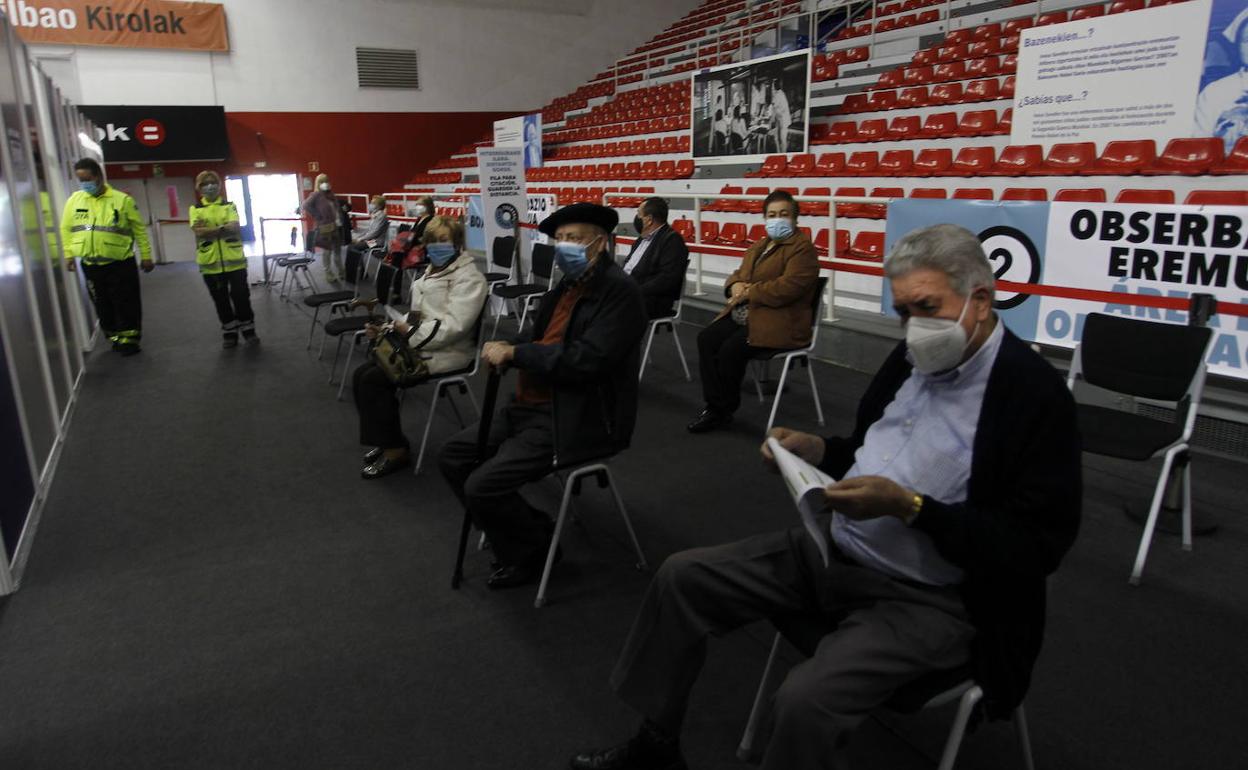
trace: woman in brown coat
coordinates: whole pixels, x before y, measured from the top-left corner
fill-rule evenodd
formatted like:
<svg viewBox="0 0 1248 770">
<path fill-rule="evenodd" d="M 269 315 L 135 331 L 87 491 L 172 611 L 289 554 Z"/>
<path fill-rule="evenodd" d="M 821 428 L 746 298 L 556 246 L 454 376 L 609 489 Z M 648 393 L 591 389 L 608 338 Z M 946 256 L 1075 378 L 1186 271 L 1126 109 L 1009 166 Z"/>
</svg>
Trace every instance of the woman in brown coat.
<svg viewBox="0 0 1248 770">
<path fill-rule="evenodd" d="M 701 379 L 706 406 L 700 415 L 686 427 L 691 433 L 703 433 L 729 424 L 740 402 L 741 385 L 750 359 L 763 354 L 803 347 L 809 343 L 812 331 L 812 294 L 816 291 L 819 268 L 815 249 L 809 238 L 796 227 L 798 204 L 788 192 L 777 190 L 768 195 L 763 204 L 768 236 L 747 249 L 738 269 L 729 276 L 724 287 L 728 301 L 724 311 L 698 335 Z"/>
</svg>

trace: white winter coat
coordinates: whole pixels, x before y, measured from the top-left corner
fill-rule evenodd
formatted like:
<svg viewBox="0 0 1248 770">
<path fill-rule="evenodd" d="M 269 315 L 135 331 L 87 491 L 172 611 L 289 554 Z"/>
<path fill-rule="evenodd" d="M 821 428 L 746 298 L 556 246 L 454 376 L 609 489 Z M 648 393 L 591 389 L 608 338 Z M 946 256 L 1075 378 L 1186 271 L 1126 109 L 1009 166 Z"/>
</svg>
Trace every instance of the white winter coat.
<svg viewBox="0 0 1248 770">
<path fill-rule="evenodd" d="M 419 352 L 426 357 L 430 373 L 437 374 L 464 368 L 471 365 L 477 353 L 474 333 L 477 320 L 484 306 L 487 295 L 487 282 L 469 254 L 463 252 L 442 271 L 434 273 L 432 267 L 411 284 L 411 309 L 419 314 L 420 324 L 409 338 L 410 344 L 417 345 L 433 331 L 435 322 L 441 321 L 436 334 Z"/>
</svg>

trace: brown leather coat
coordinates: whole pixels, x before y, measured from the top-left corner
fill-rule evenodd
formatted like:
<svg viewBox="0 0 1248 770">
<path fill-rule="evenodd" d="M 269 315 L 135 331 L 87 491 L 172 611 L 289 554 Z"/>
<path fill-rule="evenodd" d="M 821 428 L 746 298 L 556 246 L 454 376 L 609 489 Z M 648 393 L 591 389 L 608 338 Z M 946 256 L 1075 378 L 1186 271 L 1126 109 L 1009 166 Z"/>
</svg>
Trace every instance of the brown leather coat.
<svg viewBox="0 0 1248 770">
<path fill-rule="evenodd" d="M 782 242 L 764 238 L 747 249 L 739 268 L 728 277 L 725 283 L 725 295 L 729 297 L 733 283 L 742 282 L 750 284 L 747 296 L 749 304 L 748 325 L 748 341 L 751 346 L 784 349 L 798 348 L 809 344 L 812 332 L 812 305 L 819 275 L 819 267 L 815 248 L 810 239 L 799 231 Z M 720 316 L 726 315 L 732 306 L 730 302 Z"/>
</svg>

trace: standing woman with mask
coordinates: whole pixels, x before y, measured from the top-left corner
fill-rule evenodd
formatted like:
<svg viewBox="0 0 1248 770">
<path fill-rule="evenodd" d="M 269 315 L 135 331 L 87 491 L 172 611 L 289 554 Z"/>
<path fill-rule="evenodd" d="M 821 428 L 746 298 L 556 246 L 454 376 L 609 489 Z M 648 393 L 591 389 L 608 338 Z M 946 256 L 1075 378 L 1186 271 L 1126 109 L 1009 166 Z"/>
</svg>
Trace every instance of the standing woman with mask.
<svg viewBox="0 0 1248 770">
<path fill-rule="evenodd" d="M 101 166 L 92 158 L 82 158 L 74 166 L 80 189 L 68 197 L 61 221 L 61 232 L 67 270 L 76 271 L 76 259 L 81 259 L 89 292 L 103 332 L 111 342 L 114 351 L 127 356 L 140 352 L 142 311 L 138 268 L 134 259 L 134 246 L 139 246 L 142 271 L 151 272 L 154 267 L 146 227 L 132 197 L 106 184 Z"/>
<path fill-rule="evenodd" d="M 254 315 L 250 304 L 247 261 L 243 251 L 238 215 L 235 205 L 225 199 L 219 174 L 207 169 L 196 177 L 197 204 L 189 208 L 190 227 L 196 237 L 198 266 L 213 300 L 223 333 L 223 347 L 227 349 L 237 347 L 240 333 L 249 345 L 259 341 L 254 330 Z"/>
<path fill-rule="evenodd" d="M 423 236 L 429 268 L 411 284 L 411 310 L 405 320 L 394 321 L 394 329 L 413 345 L 424 343 L 419 350 L 427 376 L 468 368 L 477 354 L 475 328 L 487 296 L 486 280 L 464 248 L 464 227 L 458 220 L 436 216 L 427 222 Z M 390 474 L 410 463 L 409 443 L 402 432 L 397 388 L 371 359 L 356 369 L 353 376 L 353 393 L 359 415 L 361 443 L 372 448 L 365 456 L 361 476 L 368 481 Z M 381 332 L 381 328 L 370 324 L 364 332 L 372 340 Z"/>
<path fill-rule="evenodd" d="M 334 283 L 339 282 L 339 274 L 343 272 L 343 259 L 341 253 L 339 231 L 340 210 L 327 175 L 322 173 L 317 176 L 315 182 L 315 190 L 304 201 L 299 210 L 300 214 L 310 217 L 313 223 L 313 248 L 322 251 L 322 262 L 327 281 Z"/>
<path fill-rule="evenodd" d="M 767 236 L 749 247 L 743 257 L 740 267 L 727 278 L 724 288 L 728 303 L 718 317 L 698 334 L 699 360 L 705 404 L 704 411 L 686 427 L 692 433 L 703 433 L 729 424 L 740 403 L 741 386 L 749 361 L 758 355 L 803 347 L 809 343 L 812 331 L 812 298 L 817 286 L 819 267 L 815 249 L 809 238 L 795 227 L 799 206 L 788 192 L 777 190 L 768 195 L 763 204 Z"/>
</svg>

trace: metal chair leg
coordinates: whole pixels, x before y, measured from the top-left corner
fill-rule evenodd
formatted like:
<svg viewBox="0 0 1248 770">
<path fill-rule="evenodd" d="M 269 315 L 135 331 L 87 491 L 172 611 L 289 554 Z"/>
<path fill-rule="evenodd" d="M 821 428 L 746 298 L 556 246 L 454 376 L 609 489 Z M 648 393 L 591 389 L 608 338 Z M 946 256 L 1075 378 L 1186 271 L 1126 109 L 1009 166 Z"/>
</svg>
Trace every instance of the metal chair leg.
<svg viewBox="0 0 1248 770">
<path fill-rule="evenodd" d="M 320 305 L 317 305 L 314 309 L 314 315 L 313 315 L 309 333 L 308 341 L 306 349 L 310 350 L 312 343 L 317 322 L 319 315 Z"/>
<path fill-rule="evenodd" d="M 961 697 L 956 715 L 945 745 L 939 765 L 937 770 L 952 770 L 971 714 L 975 706 L 982 697 L 982 689 L 976 684 L 965 692 Z"/>
<path fill-rule="evenodd" d="M 672 332 L 673 338 L 680 362 L 687 382 L 692 382 L 691 374 L 684 354 L 675 323 L 670 326 Z"/>
<path fill-rule="evenodd" d="M 1132 585 L 1139 584 L 1149 548 L 1154 534 L 1155 528 L 1171 467 L 1179 447 L 1167 451 L 1155 490 L 1131 575 L 1128 582 Z"/>
<path fill-rule="evenodd" d="M 634 566 L 639 570 L 645 570 L 648 565 L 622 498 L 618 491 L 615 480 L 610 470 L 606 465 L 601 465 L 601 469 L 606 475 L 608 485 L 620 514 L 623 520 L 636 552 L 638 560 Z"/>
<path fill-rule="evenodd" d="M 345 384 L 346 377 L 350 371 L 350 364 L 353 356 L 353 352 L 359 340 L 365 334 L 361 331 L 357 331 L 353 337 L 344 366 L 336 398 L 339 402 L 342 400 Z"/>
<path fill-rule="evenodd" d="M 788 372 L 792 362 L 791 358 L 787 357 L 783 359 L 782 372 L 778 384 L 777 390 L 775 395 L 764 435 L 768 435 L 774 423 L 780 400 L 783 394 Z"/>
<path fill-rule="evenodd" d="M 776 633 L 754 698 L 752 707 L 740 742 L 737 751 L 737 757 L 742 761 L 748 761 L 751 757 L 754 741 L 762 715 L 768 684 L 778 653 L 781 642 L 781 633 Z"/>
<path fill-rule="evenodd" d="M 751 362 L 751 375 L 754 381 L 756 391 L 758 398 L 760 404 L 765 404 L 765 399 L 761 384 L 761 378 L 759 374 L 759 369 L 762 367 L 760 362 Z"/>
<path fill-rule="evenodd" d="M 1188 552 L 1192 551 L 1192 512 L 1191 489 L 1191 464 L 1190 459 L 1184 466 L 1182 480 L 1183 487 L 1182 498 L 1183 511 L 1182 516 L 1182 549 Z"/>
<path fill-rule="evenodd" d="M 423 464 L 423 460 L 425 453 L 440 394 L 446 382 L 440 380 L 435 385 L 423 434 L 414 471 L 414 475 L 419 475 Z"/>
<path fill-rule="evenodd" d="M 1014 725 L 1022 756 L 1024 770 L 1035 770 L 1035 767 L 1028 727 L 1024 708 L 1021 703 L 1014 711 Z"/>
<path fill-rule="evenodd" d="M 573 480 L 582 475 L 582 468 L 570 474 L 564 485 L 564 489 L 559 511 L 546 559 L 544 568 L 537 595 L 534 604 L 535 608 L 542 608 L 546 603 L 546 594 L 551 572 L 566 518 L 572 494 Z"/>
<path fill-rule="evenodd" d="M 820 427 L 825 425 L 825 420 L 821 404 L 820 396 L 817 387 L 813 371 L 813 361 L 808 354 L 805 358 L 805 365 L 808 371 L 808 375 L 812 396 L 814 401 L 817 414 L 817 423 Z"/>
<path fill-rule="evenodd" d="M 340 357 L 341 349 L 344 335 L 337 335 L 336 342 L 335 356 L 332 362 L 328 382 L 332 386 L 337 363 Z"/>
<path fill-rule="evenodd" d="M 648 330 L 646 343 L 642 359 L 638 377 L 639 382 L 643 379 L 645 370 L 650 357 L 650 353 L 657 326 L 655 323 L 651 322 Z"/>
</svg>

